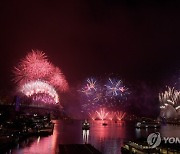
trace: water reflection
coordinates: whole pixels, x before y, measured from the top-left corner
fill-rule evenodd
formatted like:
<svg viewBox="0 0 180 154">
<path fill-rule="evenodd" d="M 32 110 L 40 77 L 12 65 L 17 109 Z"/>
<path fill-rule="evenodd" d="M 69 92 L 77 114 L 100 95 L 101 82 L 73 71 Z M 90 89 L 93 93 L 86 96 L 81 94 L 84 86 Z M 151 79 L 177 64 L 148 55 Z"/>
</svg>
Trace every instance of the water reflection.
<svg viewBox="0 0 180 154">
<path fill-rule="evenodd" d="M 83 130 L 83 140 L 85 144 L 88 144 L 89 136 L 89 130 Z"/>
<path fill-rule="evenodd" d="M 87 143 L 91 144 L 98 149 L 104 154 L 121 154 L 120 148 L 124 143 L 126 141 L 148 136 L 152 132 L 160 131 L 163 136 L 179 136 L 180 132 L 179 126 L 162 126 L 160 130 L 156 129 L 136 129 L 133 124 L 129 124 L 125 123 L 109 121 L 107 122 L 108 126 L 103 126 L 101 121 L 91 121 L 90 123 L 91 127 L 90 130 L 82 130 L 82 121 L 69 121 L 71 122 L 63 121 L 56 121 L 54 129 L 53 135 L 46 137 L 36 137 L 30 138 L 26 140 L 21 143 L 14 149 L 12 151 L 13 154 L 53 154 L 58 153 L 58 145 L 61 144 L 87 144 Z"/>
<path fill-rule="evenodd" d="M 54 129 L 53 135 L 46 137 L 33 137 L 28 139 L 21 143 L 17 145 L 16 149 L 13 149 L 12 153 L 15 154 L 54 154 L 58 152 L 58 142 L 59 134 L 58 123 L 56 123 Z"/>
<path fill-rule="evenodd" d="M 112 153 L 116 154 L 120 153 L 120 147 L 123 145 L 124 139 L 126 135 L 125 130 L 126 132 L 126 128 L 124 124 L 120 122 L 116 123 L 113 121 L 109 121 L 107 126 L 103 126 L 102 123 L 104 122 L 100 121 L 94 121 L 93 124 L 92 128 L 90 131 L 90 143 L 93 145 L 103 153 L 106 154 Z"/>
</svg>

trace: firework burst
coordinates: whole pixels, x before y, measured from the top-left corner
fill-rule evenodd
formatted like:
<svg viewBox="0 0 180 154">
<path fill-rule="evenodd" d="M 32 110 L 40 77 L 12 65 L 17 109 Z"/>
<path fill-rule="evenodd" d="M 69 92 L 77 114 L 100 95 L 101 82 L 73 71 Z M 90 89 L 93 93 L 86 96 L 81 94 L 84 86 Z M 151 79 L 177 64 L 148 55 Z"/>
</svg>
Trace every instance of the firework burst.
<svg viewBox="0 0 180 154">
<path fill-rule="evenodd" d="M 159 108 L 165 108 L 165 106 L 170 105 L 177 109 L 178 107 L 179 109 L 180 103 L 180 91 L 176 90 L 173 86 L 173 88 L 169 87 L 167 87 L 167 89 L 164 93 L 160 93 L 159 96 L 159 100 L 161 104 L 161 107 Z"/>
<path fill-rule="evenodd" d="M 85 94 L 87 96 L 89 96 L 93 94 L 97 89 L 96 85 L 97 87 L 96 82 L 98 81 L 92 78 L 88 78 L 87 81 L 86 85 L 82 88 L 81 92 Z"/>
<path fill-rule="evenodd" d="M 59 98 L 57 93 L 53 87 L 47 83 L 43 81 L 39 81 L 39 80 L 37 81 L 31 81 L 27 83 L 20 87 L 20 92 L 27 96 L 28 97 L 33 97 L 31 98 L 35 101 L 40 100 L 43 102 L 48 99 L 49 101 L 51 97 L 51 103 L 53 102 L 55 104 L 59 102 Z M 44 96 L 46 97 L 43 97 Z"/>
<path fill-rule="evenodd" d="M 175 89 L 173 86 L 173 88 L 169 87 L 167 87 L 167 90 L 162 93 L 159 94 L 160 108 L 161 109 L 160 116 L 164 118 L 177 118 L 180 114 L 180 91 Z"/>
<path fill-rule="evenodd" d="M 124 96 L 126 96 L 127 92 L 128 89 L 126 88 L 125 87 L 122 82 L 121 80 L 113 79 L 109 78 L 107 84 L 105 85 L 106 89 L 106 96 L 112 99 L 115 98 L 120 97 L 118 98 L 122 97 L 121 98 Z"/>
<path fill-rule="evenodd" d="M 16 83 L 18 83 L 23 84 L 32 80 L 43 79 L 44 79 L 50 74 L 53 72 L 54 66 L 49 62 L 48 62 L 47 58 L 44 53 L 40 51 L 36 51 L 32 50 L 32 52 L 28 53 L 26 57 L 23 59 L 21 61 L 17 67 L 15 67 L 13 71 L 15 75 L 15 79 L 14 79 Z"/>
<path fill-rule="evenodd" d="M 84 110 L 88 112 L 99 110 L 101 108 L 112 109 L 113 111 L 113 108 L 118 107 L 123 104 L 122 102 L 127 99 L 127 94 L 129 94 L 128 90 L 129 89 L 124 86 L 122 81 L 121 80 L 113 79 L 109 78 L 107 82 L 104 82 L 107 84 L 104 84 L 103 80 L 97 80 L 94 78 L 89 78 L 85 81 L 87 82 L 82 86 L 81 90 L 77 90 L 80 92 L 82 100 L 82 110 Z"/>
<path fill-rule="evenodd" d="M 29 52 L 25 58 L 21 60 L 17 67 L 14 68 L 13 72 L 15 76 L 14 81 L 20 86 L 21 86 L 31 81 L 41 80 L 45 81 L 50 84 L 56 88 L 60 91 L 66 91 L 68 88 L 68 84 L 62 72 L 59 68 L 54 66 L 53 64 L 48 61 L 47 57 L 44 52 L 40 51 L 37 50 L 37 51 L 32 50 L 32 52 Z"/>
<path fill-rule="evenodd" d="M 68 90 L 68 84 L 62 72 L 59 68 L 54 66 L 51 62 L 48 61 L 47 57 L 44 52 L 37 50 L 32 50 L 32 52 L 29 52 L 24 59 L 21 60 L 19 64 L 15 67 L 13 71 L 14 75 L 15 75 L 14 80 L 18 87 L 18 94 L 19 92 L 25 95 L 28 99 L 28 101 L 30 100 L 32 104 L 33 103 L 43 102 L 43 104 L 56 104 L 59 102 L 59 98 L 58 94 L 56 90 L 60 91 L 58 92 L 63 92 Z"/>
</svg>

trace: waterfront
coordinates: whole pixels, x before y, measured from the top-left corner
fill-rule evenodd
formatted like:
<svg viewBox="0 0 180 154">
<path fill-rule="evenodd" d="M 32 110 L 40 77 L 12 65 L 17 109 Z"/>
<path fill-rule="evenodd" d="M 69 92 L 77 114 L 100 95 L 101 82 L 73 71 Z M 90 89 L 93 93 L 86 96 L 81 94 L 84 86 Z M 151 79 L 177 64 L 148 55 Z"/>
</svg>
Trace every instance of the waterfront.
<svg viewBox="0 0 180 154">
<path fill-rule="evenodd" d="M 52 154 L 58 152 L 58 148 L 57 148 L 59 144 L 76 144 L 89 143 L 99 150 L 104 154 L 120 154 L 121 148 L 124 144 L 124 142 L 131 140 L 135 140 L 139 138 L 148 136 L 150 132 L 159 131 L 162 136 L 171 136 L 180 137 L 180 126 L 172 125 L 165 125 L 158 129 L 136 129 L 132 123 L 116 123 L 109 121 L 107 126 L 103 126 L 101 121 L 91 121 L 91 127 L 90 131 L 84 132 L 82 130 L 82 121 L 54 121 L 55 125 L 53 135 L 45 137 L 36 137 L 30 138 L 19 144 L 10 152 L 17 154 L 29 154 L 27 153 L 36 154 Z"/>
</svg>

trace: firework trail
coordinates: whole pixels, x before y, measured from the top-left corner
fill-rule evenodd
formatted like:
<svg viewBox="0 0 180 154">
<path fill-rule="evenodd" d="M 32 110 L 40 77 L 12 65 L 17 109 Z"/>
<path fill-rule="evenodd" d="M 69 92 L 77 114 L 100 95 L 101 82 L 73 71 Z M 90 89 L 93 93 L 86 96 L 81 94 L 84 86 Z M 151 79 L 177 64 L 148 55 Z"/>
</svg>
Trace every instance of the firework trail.
<svg viewBox="0 0 180 154">
<path fill-rule="evenodd" d="M 97 115 L 98 115 L 99 119 L 103 120 L 107 118 L 105 117 L 107 117 L 109 113 L 105 111 L 104 107 L 103 110 L 101 107 L 100 111 L 96 111 Z"/>
<path fill-rule="evenodd" d="M 116 114 L 117 121 L 118 120 L 120 121 L 125 117 L 126 113 L 121 111 L 122 112 L 117 111 Z"/>
<path fill-rule="evenodd" d="M 113 82 L 111 78 L 109 78 L 110 85 L 104 85 L 107 87 L 107 91 L 110 95 L 115 96 L 119 95 L 118 94 L 121 83 L 121 82 L 119 79 L 117 82 Z"/>
<path fill-rule="evenodd" d="M 91 90 L 92 89 L 96 91 L 96 82 L 98 81 L 94 80 L 93 79 L 92 77 L 91 79 L 87 79 L 87 83 L 88 81 L 87 85 L 87 89 Z"/>
</svg>

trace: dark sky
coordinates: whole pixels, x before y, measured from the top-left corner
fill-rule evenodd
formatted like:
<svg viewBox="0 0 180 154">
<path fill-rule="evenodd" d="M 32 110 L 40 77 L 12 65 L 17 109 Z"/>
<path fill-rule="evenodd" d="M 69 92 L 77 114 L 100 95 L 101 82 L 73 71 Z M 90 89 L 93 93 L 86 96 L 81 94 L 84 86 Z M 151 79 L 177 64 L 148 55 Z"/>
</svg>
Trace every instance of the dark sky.
<svg viewBox="0 0 180 154">
<path fill-rule="evenodd" d="M 1 54 L 0 59 L 0 82 L 1 88 L 11 84 L 11 80 L 12 76 L 11 69 L 18 63 L 19 59 L 24 57 L 29 50 L 34 49 L 44 50 L 53 63 L 61 68 L 71 84 L 78 82 L 90 75 L 102 75 L 106 73 L 115 73 L 120 75 L 124 78 L 131 82 L 141 81 L 150 82 L 157 84 L 171 75 L 180 68 L 180 7 L 180 3 L 167 1 L 153 1 L 149 2 L 141 1 L 125 0 L 120 2 L 113 0 L 73 0 L 69 1 L 44 0 L 34 1 L 8 1 L 0 2 L 0 50 Z"/>
</svg>

